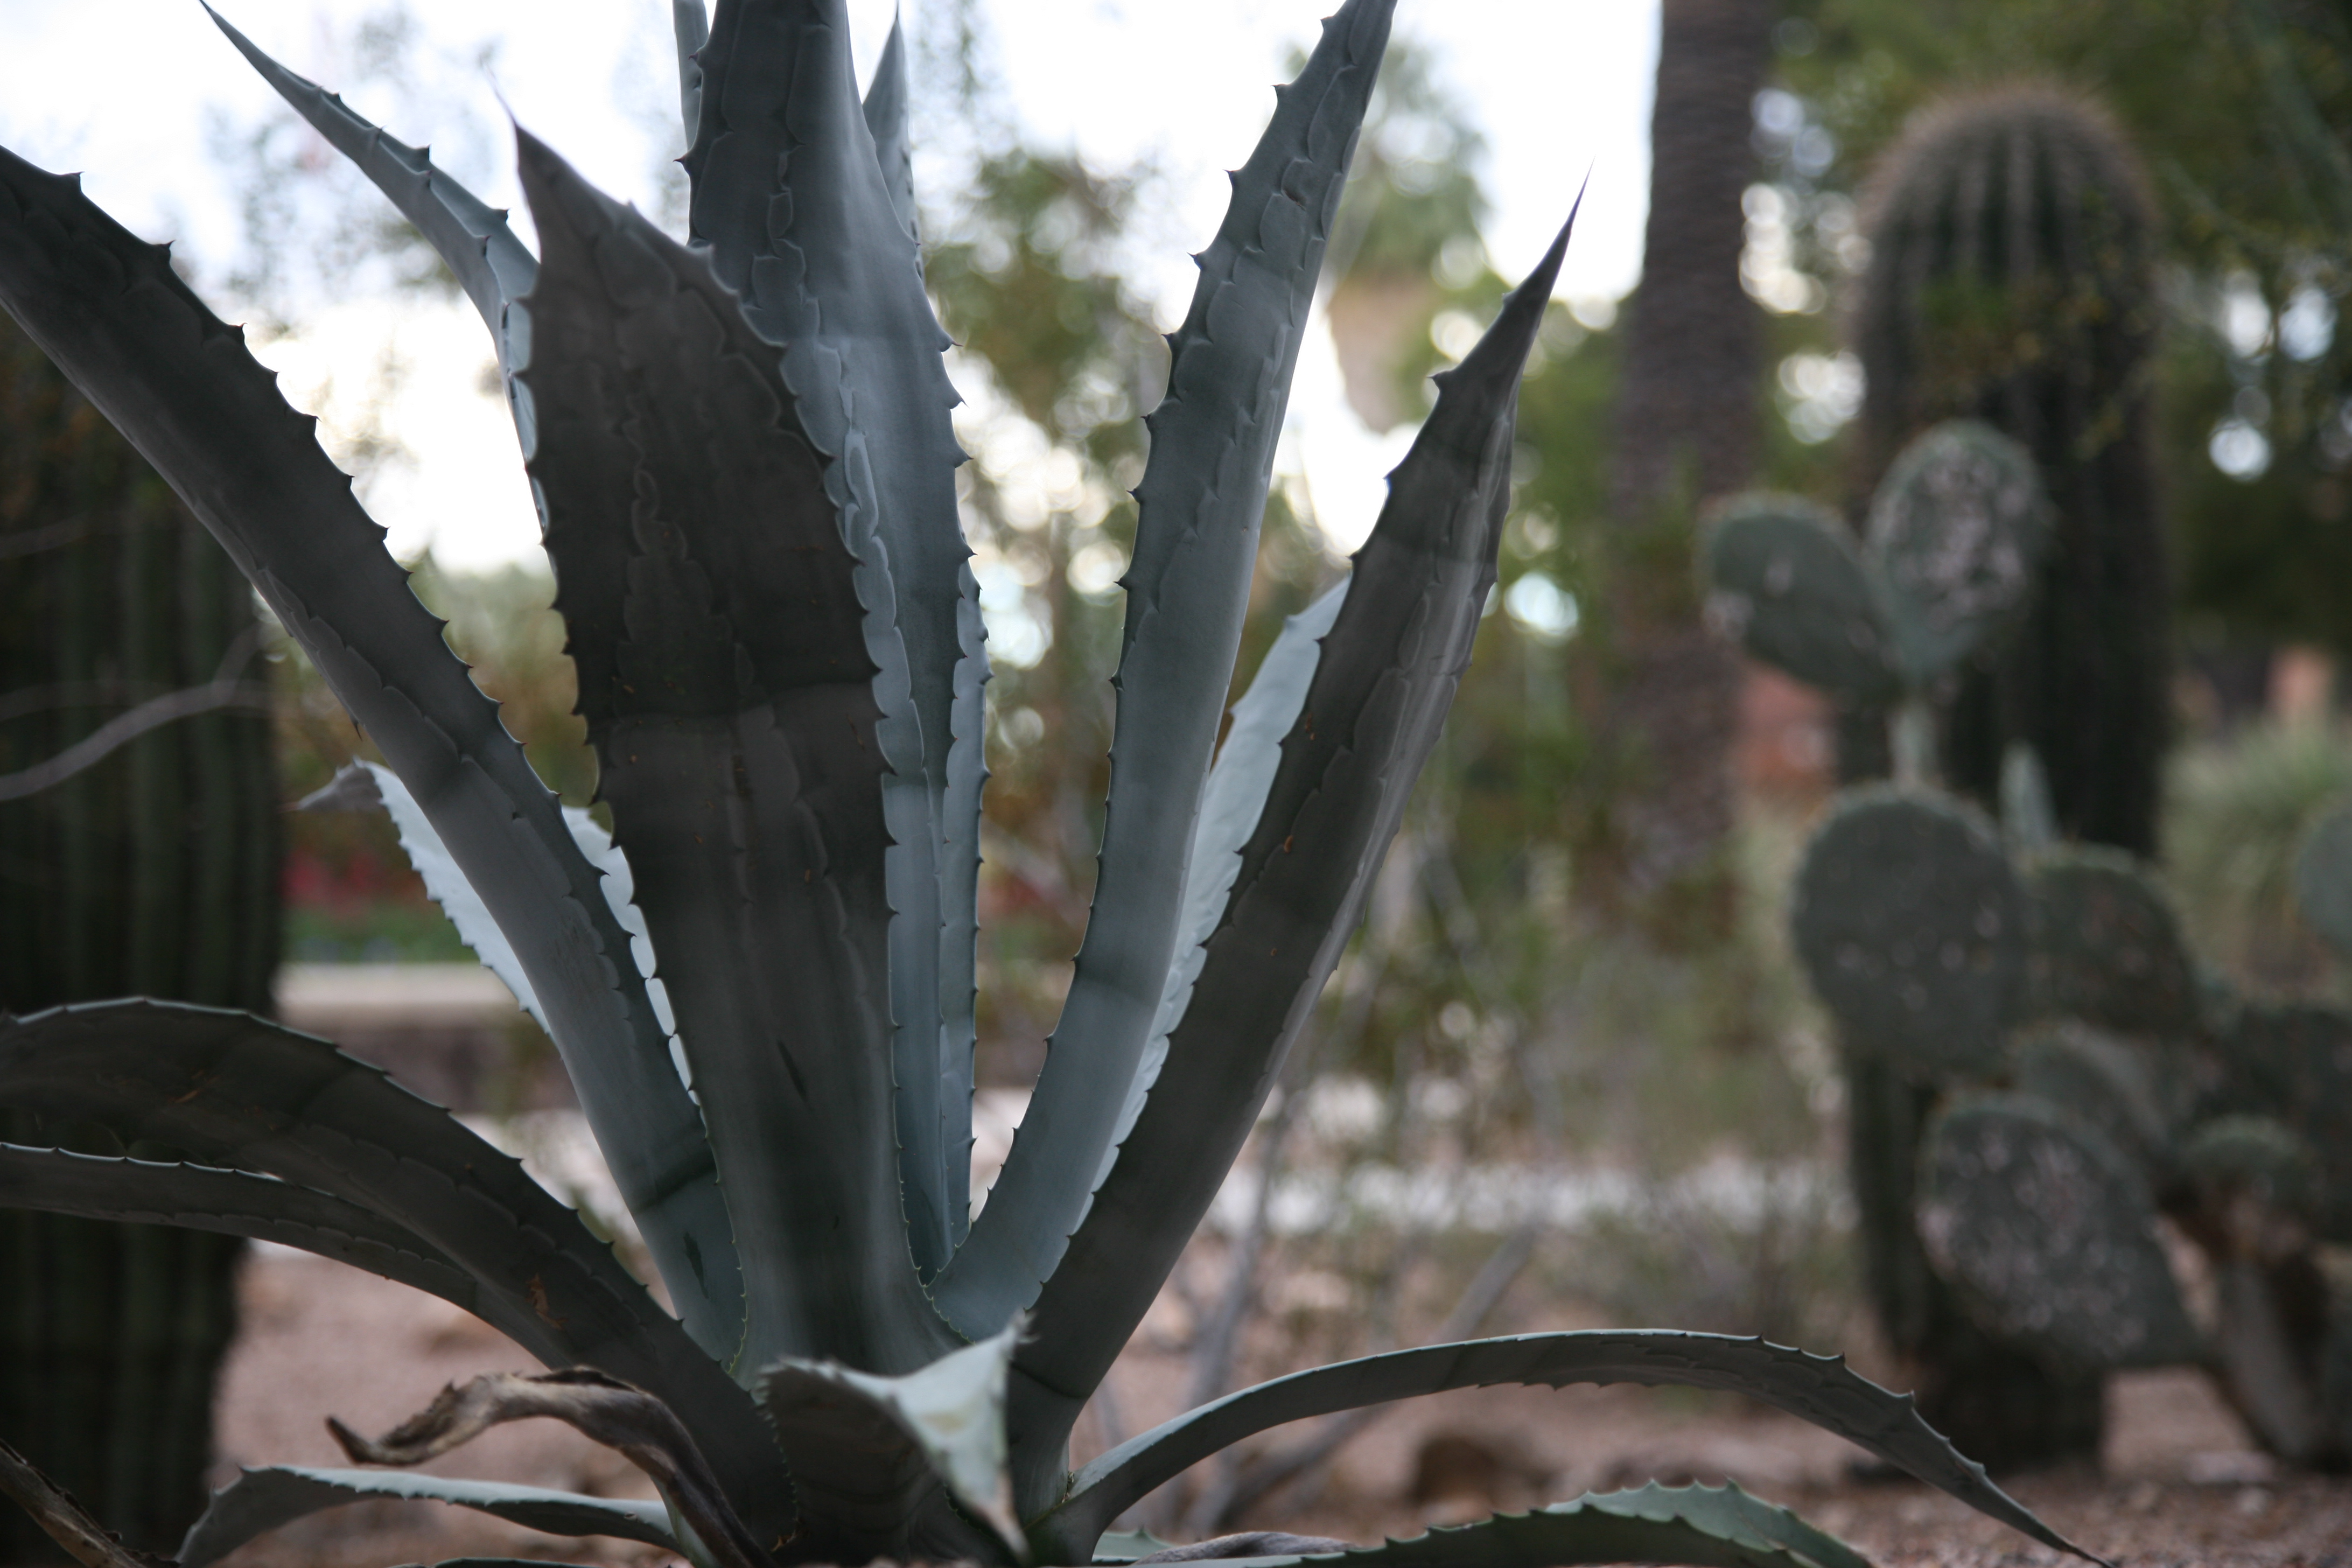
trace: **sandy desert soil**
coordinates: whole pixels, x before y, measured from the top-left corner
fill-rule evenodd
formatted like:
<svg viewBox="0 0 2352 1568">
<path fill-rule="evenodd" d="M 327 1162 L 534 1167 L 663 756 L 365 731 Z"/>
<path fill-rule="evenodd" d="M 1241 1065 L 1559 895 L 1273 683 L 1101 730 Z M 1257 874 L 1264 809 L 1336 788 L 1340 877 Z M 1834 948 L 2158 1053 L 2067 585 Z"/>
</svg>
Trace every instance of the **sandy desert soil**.
<svg viewBox="0 0 2352 1568">
<path fill-rule="evenodd" d="M 1843 1536 L 1887 1568 L 2055 1563 L 2057 1556 L 1916 1483 L 1856 1480 L 1853 1448 L 1790 1418 L 1738 1405 L 1631 1389 L 1475 1390 L 1402 1405 L 1341 1448 L 1319 1486 L 1271 1499 L 1246 1523 L 1370 1541 L 1644 1479 L 1736 1481 Z M 342 1464 L 322 1424 L 331 1413 L 364 1431 L 382 1431 L 423 1405 L 444 1382 L 533 1364 L 516 1346 L 450 1305 L 332 1263 L 274 1248 L 252 1256 L 242 1280 L 246 1326 L 223 1381 L 217 1485 L 246 1463 Z M 2162 1373 L 2119 1379 L 2112 1390 L 2114 1438 L 2100 1472 L 2021 1478 L 2011 1489 L 2073 1540 L 2130 1568 L 2352 1568 L 2352 1481 L 2278 1475 L 2248 1448 L 2243 1431 L 2193 1373 Z M 667 1555 L 632 1543 L 551 1538 L 432 1503 L 369 1503 L 322 1513 L 262 1539 L 226 1561 L 226 1568 L 364 1568 L 489 1554 L 652 1568 Z M 532 1422 L 499 1430 L 429 1468 L 606 1495 L 651 1496 L 651 1489 L 627 1463 L 551 1422 Z M 1137 1352 L 1113 1374 L 1131 1431 L 1174 1397 L 1171 1369 Z M 1099 1422 L 1088 1421 L 1079 1439 L 1100 1443 Z"/>
</svg>

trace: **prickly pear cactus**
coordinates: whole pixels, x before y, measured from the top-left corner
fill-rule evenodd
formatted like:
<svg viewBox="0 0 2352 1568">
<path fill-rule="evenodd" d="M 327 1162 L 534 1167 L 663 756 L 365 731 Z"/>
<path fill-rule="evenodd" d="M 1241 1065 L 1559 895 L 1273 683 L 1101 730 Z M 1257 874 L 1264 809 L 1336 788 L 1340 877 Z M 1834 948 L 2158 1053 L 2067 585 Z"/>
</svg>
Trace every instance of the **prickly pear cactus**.
<svg viewBox="0 0 2352 1568">
<path fill-rule="evenodd" d="M 2030 952 L 2027 897 L 1989 823 L 1971 808 L 1924 794 L 1877 788 L 1853 793 L 1813 838 L 1799 873 L 1791 928 L 1813 984 L 1856 1048 L 1885 1053 L 1919 1082 L 1980 1079 L 2000 1070 L 2003 1035 L 2026 1011 Z"/>
<path fill-rule="evenodd" d="M 2319 1160 L 2321 1195 L 2315 1220 L 2321 1237 L 2332 1242 L 2352 1242 L 2352 1016 L 2336 1008 L 2309 1004 L 2249 1003 L 2241 1009 L 2234 1030 L 2220 1046 L 2221 1081 L 2209 1099 L 2200 1120 L 2245 1115 L 2270 1117 L 2300 1138 Z"/>
<path fill-rule="evenodd" d="M 1896 661 L 1906 684 L 1915 691 L 1932 688 L 1993 639 L 2029 604 L 2049 531 L 2046 505 L 2032 458 L 2023 447 L 1978 421 L 1950 421 L 1928 429 L 1902 451 L 1874 497 L 1868 520 L 1867 550 L 1880 584 Z"/>
<path fill-rule="evenodd" d="M 1873 503 L 1866 542 L 1861 546 L 1835 516 L 1802 498 L 1752 491 L 1726 501 L 1711 521 L 1704 559 L 1710 623 L 1754 657 L 1831 694 L 1849 710 L 1928 693 L 1965 660 L 1987 650 L 2028 602 L 2050 529 L 2031 455 L 1980 423 L 1956 421 L 1931 427 L 1906 447 Z"/>
<path fill-rule="evenodd" d="M 2004 1094 L 1973 1098 L 1947 1109 L 1927 1131 L 1917 1217 L 1922 1240 L 1938 1272 L 1961 1291 L 1983 1326 L 2077 1365 L 2107 1368 L 2167 1364 L 2198 1357 L 2201 1341 L 2186 1313 L 2155 1230 L 2156 1210 L 2147 1185 L 2130 1160 L 2098 1132 L 2030 1095 Z"/>
<path fill-rule="evenodd" d="M 2188 1109 L 2173 1052 L 2158 1043 L 2120 1037 L 2072 1018 L 2045 1021 L 2020 1032 L 2011 1042 L 2011 1086 L 2020 1095 L 2061 1110 L 2101 1135 L 2158 1188 L 2166 1184 L 2179 1163 L 2178 1133 Z"/>
<path fill-rule="evenodd" d="M 2341 956 L 2352 957 L 2352 802 L 2336 806 L 2320 819 L 2299 849 L 2293 872 L 2297 908 L 2305 924 Z"/>
<path fill-rule="evenodd" d="M 1755 492 L 1733 498 L 1715 514 L 1706 536 L 1704 562 L 1710 586 L 1706 607 L 1708 620 L 1718 633 L 1739 642 L 1749 655 L 1832 695 L 1846 707 L 1859 707 L 1892 700 L 1900 691 L 1878 605 L 1879 595 L 1849 531 L 1828 511 L 1801 498 Z"/>
<path fill-rule="evenodd" d="M 2196 1032 L 2200 1023 L 2200 1005 L 2195 968 L 2168 901 L 2146 872 L 2127 857 L 2112 850 L 2077 847 L 2050 850 L 2032 859 L 2025 873 L 2037 915 L 2036 969 L 2043 1008 L 2115 1030 L 2171 1037 Z"/>
</svg>

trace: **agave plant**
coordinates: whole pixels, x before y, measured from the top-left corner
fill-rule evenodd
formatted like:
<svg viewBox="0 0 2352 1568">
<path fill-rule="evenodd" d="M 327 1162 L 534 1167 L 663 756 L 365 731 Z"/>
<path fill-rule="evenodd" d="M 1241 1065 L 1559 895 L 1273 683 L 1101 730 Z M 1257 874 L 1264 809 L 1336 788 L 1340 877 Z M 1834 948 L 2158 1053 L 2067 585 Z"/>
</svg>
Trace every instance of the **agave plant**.
<svg viewBox="0 0 2352 1568">
<path fill-rule="evenodd" d="M 623 1450 L 655 1479 L 659 1505 L 370 1469 L 251 1469 L 216 1497 L 179 1552 L 193 1568 L 299 1514 L 373 1495 L 440 1499 L 553 1531 L 657 1542 L 709 1568 L 915 1555 L 1073 1564 L 1141 1552 L 1105 1530 L 1147 1491 L 1224 1445 L 1302 1416 L 1473 1384 L 1626 1382 L 1737 1389 L 1813 1420 L 2050 1544 L 2066 1545 L 1885 1392 L 1832 1361 L 1745 1340 L 1659 1331 L 1547 1334 L 1414 1349 L 1277 1379 L 1184 1415 L 1071 1473 L 1068 1435 L 1209 1205 L 1348 937 L 1471 650 L 1506 514 L 1517 381 L 1568 242 L 1566 229 L 1442 390 L 1349 578 L 1286 626 L 1217 745 L 1287 387 L 1394 0 L 1347 0 L 1241 170 L 1173 353 L 1139 496 L 1098 892 L 1053 1047 L 999 1184 L 974 1219 L 968 1188 L 984 652 L 955 499 L 950 388 L 915 238 L 898 37 L 859 101 L 841 0 L 677 1 L 692 238 L 680 245 L 517 132 L 540 255 L 433 164 L 221 26 L 254 66 L 431 239 L 488 323 L 542 519 L 613 833 L 558 805 L 449 649 L 305 419 L 169 266 L 58 178 L 0 152 L 0 300 L 188 499 L 386 758 L 340 789 L 381 800 L 460 930 L 548 1028 L 650 1253 L 674 1317 L 567 1210 L 452 1118 L 327 1045 L 248 1016 L 132 998 L 0 1025 L 0 1103 L 176 1149 L 180 1163 L 0 1148 L 0 1202 L 263 1237 L 367 1268 L 472 1310 L 555 1371 L 479 1379 L 378 1440 L 335 1429 L 362 1466 L 415 1464 L 500 1421 L 550 1415 Z M 1845 1568 L 1849 1549 L 1738 1490 L 1645 1487 L 1352 1554 L 1372 1563 L 1690 1562 Z M 89 1561 L 105 1560 L 104 1534 L 4 1452 L 0 1481 Z"/>
</svg>

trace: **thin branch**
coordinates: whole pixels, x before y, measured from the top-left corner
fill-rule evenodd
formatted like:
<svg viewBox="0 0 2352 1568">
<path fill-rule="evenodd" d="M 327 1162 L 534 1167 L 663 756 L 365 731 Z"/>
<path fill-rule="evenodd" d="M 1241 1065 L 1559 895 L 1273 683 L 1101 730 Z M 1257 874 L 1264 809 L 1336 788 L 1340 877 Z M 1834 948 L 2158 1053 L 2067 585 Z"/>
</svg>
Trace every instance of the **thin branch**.
<svg viewBox="0 0 2352 1568">
<path fill-rule="evenodd" d="M 0 1441 L 0 1494 L 14 1499 L 62 1549 L 85 1568 L 163 1568 L 166 1561 L 128 1549 L 115 1535 L 106 1531 L 68 1494 L 11 1447 Z"/>
<path fill-rule="evenodd" d="M 233 710 L 265 713 L 269 710 L 268 689 L 233 682 L 189 688 L 146 702 L 118 716 L 81 741 L 33 767 L 0 775 L 0 803 L 21 799 L 54 786 L 98 763 L 116 750 L 144 734 L 170 723 L 210 712 Z"/>
<path fill-rule="evenodd" d="M 52 787 L 93 766 L 122 746 L 146 733 L 172 722 L 209 712 L 233 710 L 268 713 L 270 706 L 268 686 L 243 684 L 237 678 L 258 649 L 259 627 L 252 626 L 232 641 L 210 682 L 154 698 L 117 716 L 80 741 L 40 763 L 0 777 L 0 804 L 24 798 Z"/>
</svg>

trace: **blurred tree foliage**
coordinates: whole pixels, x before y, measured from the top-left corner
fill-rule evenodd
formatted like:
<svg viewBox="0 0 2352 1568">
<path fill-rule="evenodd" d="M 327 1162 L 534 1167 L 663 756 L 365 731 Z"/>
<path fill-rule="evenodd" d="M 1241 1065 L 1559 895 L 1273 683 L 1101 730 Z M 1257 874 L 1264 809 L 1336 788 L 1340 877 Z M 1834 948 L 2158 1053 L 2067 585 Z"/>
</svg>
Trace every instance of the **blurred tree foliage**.
<svg viewBox="0 0 2352 1568">
<path fill-rule="evenodd" d="M 2311 640 L 2352 652 L 2352 600 L 2330 590 L 2352 563 L 2347 468 L 2352 467 L 2352 336 L 2338 329 L 2352 279 L 2352 12 L 2321 0 L 1793 0 L 1777 31 L 1780 73 L 1823 145 L 1822 185 L 1853 194 L 1912 109 L 1949 89 L 2013 76 L 2054 79 L 2097 94 L 2117 114 L 2155 171 L 2176 266 L 2168 286 L 2172 339 L 2159 371 L 2181 611 L 2192 645 Z"/>
</svg>

